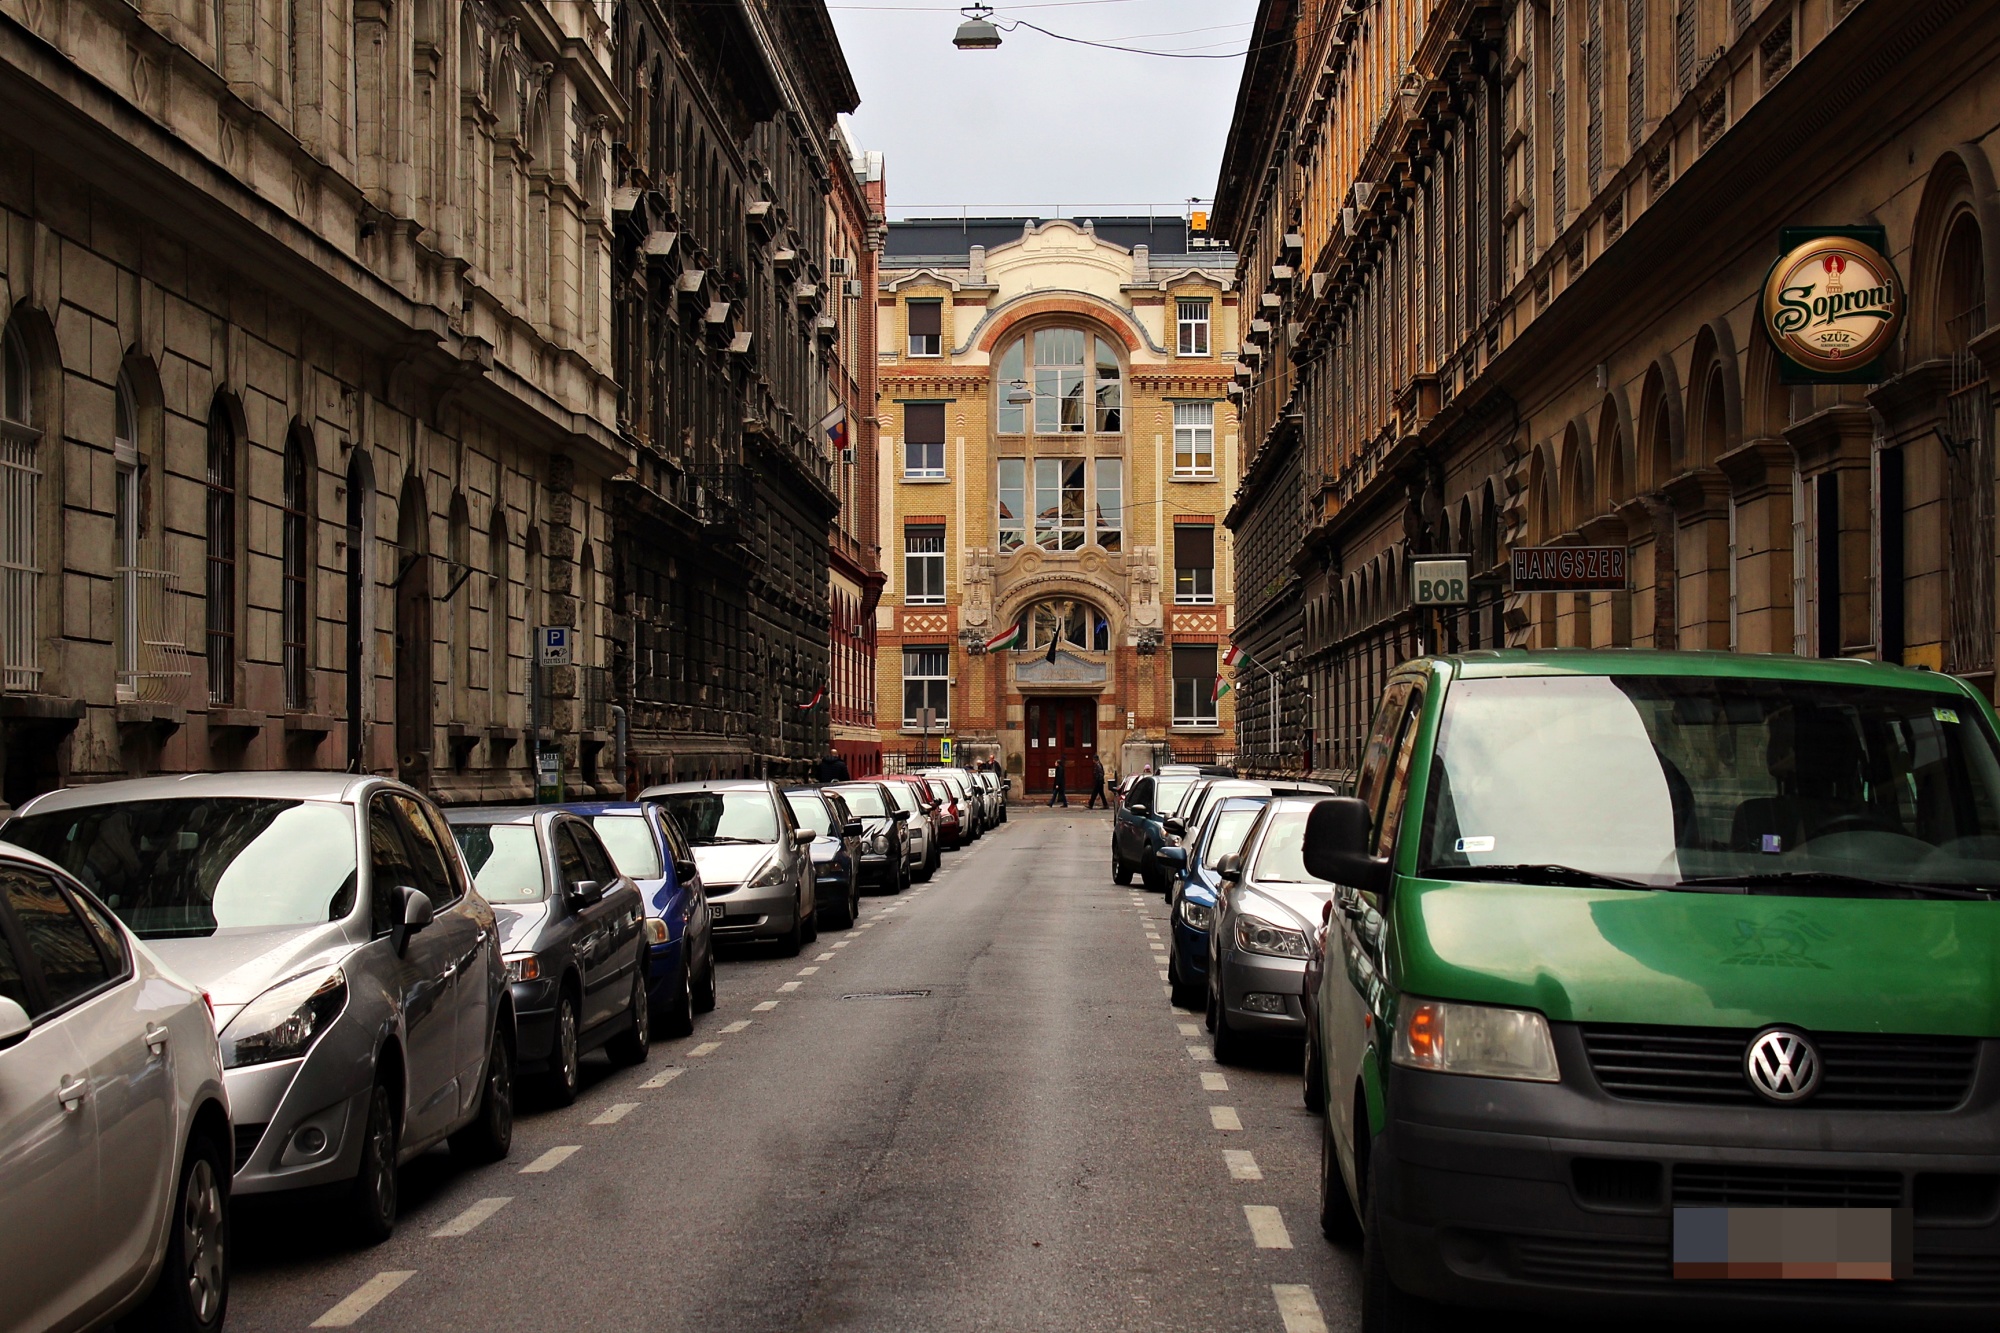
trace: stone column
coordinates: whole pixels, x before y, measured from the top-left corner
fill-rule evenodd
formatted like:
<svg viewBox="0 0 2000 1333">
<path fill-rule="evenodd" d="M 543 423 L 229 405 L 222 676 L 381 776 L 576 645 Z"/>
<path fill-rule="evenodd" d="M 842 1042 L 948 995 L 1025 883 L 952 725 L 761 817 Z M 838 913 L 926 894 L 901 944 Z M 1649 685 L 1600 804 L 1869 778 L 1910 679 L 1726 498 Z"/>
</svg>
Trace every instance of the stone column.
<svg viewBox="0 0 2000 1333">
<path fill-rule="evenodd" d="M 1815 531 L 1816 555 L 1824 561 L 1827 541 L 1835 542 L 1834 565 L 1838 580 L 1837 632 L 1842 655 L 1873 652 L 1875 635 L 1872 623 L 1871 568 L 1872 515 L 1871 508 L 1871 450 L 1875 432 L 1874 415 L 1861 403 L 1840 403 L 1809 416 L 1785 430 L 1804 476 L 1811 479 L 1829 478 L 1837 488 L 1837 527 L 1835 532 Z M 1825 583 L 1822 579 L 1820 613 L 1827 614 Z"/>
<path fill-rule="evenodd" d="M 1729 480 L 1732 501 L 1736 508 L 1736 595 L 1737 646 L 1742 652 L 1791 652 L 1793 633 L 1793 584 L 1795 561 L 1791 538 L 1793 452 L 1786 440 L 1766 437 L 1749 441 L 1717 458 L 1717 466 Z"/>
<path fill-rule="evenodd" d="M 1676 598 L 1678 613 L 1678 646 L 1687 649 L 1725 649 L 1729 647 L 1729 506 L 1731 502 L 1728 479 L 1721 471 L 1710 468 L 1685 473 L 1669 482 L 1663 490 L 1676 518 Z"/>
<path fill-rule="evenodd" d="M 1628 590 L 1589 593 L 1589 643 L 1596 647 L 1629 647 L 1633 645 L 1634 620 L 1634 599 L 1628 578 Z M 1631 557 L 1628 525 L 1621 516 L 1605 515 L 1588 521 L 1581 528 L 1583 544 L 1594 546 L 1620 546 L 1628 548 L 1628 569 Z M 1650 522 L 1644 527 L 1650 539 Z"/>
</svg>

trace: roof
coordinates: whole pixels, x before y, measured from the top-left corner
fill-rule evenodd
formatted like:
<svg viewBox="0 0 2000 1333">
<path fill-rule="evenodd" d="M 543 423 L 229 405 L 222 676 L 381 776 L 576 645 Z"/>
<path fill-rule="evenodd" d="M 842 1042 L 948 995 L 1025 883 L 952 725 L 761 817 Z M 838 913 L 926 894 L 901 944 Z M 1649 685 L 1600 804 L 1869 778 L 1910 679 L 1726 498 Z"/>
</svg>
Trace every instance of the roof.
<svg viewBox="0 0 2000 1333">
<path fill-rule="evenodd" d="M 500 806 L 451 807 L 444 811 L 448 823 L 455 825 L 494 824 L 530 824 L 540 815 L 553 815 L 569 811 L 567 806 L 513 805 Z"/>
<path fill-rule="evenodd" d="M 752 791 L 769 793 L 774 784 L 764 779 L 738 779 L 723 779 L 695 780 L 658 785 L 642 790 L 638 796 L 642 801 L 670 794 L 707 791 Z"/>
<path fill-rule="evenodd" d="M 1438 659 L 1450 664 L 1455 675 L 1467 679 L 1536 675 L 1701 676 L 1772 680 L 1792 679 L 1831 683 L 1884 686 L 1963 695 L 1971 692 L 1958 678 L 1936 672 L 1859 659 L 1821 659 L 1782 654 L 1764 654 L 1723 651 L 1661 651 L 1642 649 L 1559 649 L 1547 650 L 1507 649 L 1467 652 Z"/>
<path fill-rule="evenodd" d="M 916 218 L 888 222 L 881 265 L 885 270 L 912 267 L 929 260 L 950 266 L 965 264 L 974 245 L 991 250 L 1020 240 L 1027 229 L 1055 219 L 1022 215 L 1005 217 Z M 1224 246 L 1199 247 L 1187 219 L 1179 216 L 1137 216 L 1060 218 L 1080 226 L 1088 223 L 1097 239 L 1128 249 L 1148 245 L 1154 267 L 1216 266 L 1234 270 L 1236 256 Z"/>
<path fill-rule="evenodd" d="M 554 807 L 586 818 L 602 815 L 619 815 L 642 816 L 645 810 L 638 802 L 620 800 L 589 802 L 567 802 Z"/>
<path fill-rule="evenodd" d="M 17 813 L 34 814 L 128 801 L 251 798 L 353 802 L 368 787 L 382 783 L 384 778 L 340 772 L 248 771 L 221 773 L 197 773 L 115 781 L 74 786 L 34 798 Z"/>
</svg>

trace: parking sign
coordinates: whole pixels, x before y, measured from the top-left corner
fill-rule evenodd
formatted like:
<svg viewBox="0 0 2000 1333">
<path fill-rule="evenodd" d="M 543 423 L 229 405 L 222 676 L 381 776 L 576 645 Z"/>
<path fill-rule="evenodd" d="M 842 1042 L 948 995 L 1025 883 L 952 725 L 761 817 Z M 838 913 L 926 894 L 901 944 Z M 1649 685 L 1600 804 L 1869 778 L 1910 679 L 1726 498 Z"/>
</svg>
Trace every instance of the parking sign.
<svg viewBox="0 0 2000 1333">
<path fill-rule="evenodd" d="M 537 660 L 539 665 L 544 667 L 567 666 L 572 664 L 572 628 L 565 626 L 542 626 L 537 629 Z"/>
</svg>

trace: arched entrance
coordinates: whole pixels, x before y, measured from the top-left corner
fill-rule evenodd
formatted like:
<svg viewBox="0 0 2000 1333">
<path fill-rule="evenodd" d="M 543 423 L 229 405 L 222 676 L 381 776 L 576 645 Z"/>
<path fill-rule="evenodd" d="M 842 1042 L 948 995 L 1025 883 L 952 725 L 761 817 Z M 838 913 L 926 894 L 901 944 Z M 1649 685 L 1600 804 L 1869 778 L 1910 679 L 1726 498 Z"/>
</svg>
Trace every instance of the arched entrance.
<svg viewBox="0 0 2000 1333">
<path fill-rule="evenodd" d="M 1014 667 L 1015 682 L 1023 696 L 1024 787 L 1030 792 L 1050 792 L 1060 770 L 1066 791 L 1081 794 L 1091 787 L 1093 758 L 1098 756 L 1098 707 L 1100 694 L 1109 681 L 1110 620 L 1106 613 L 1085 598 L 1064 596 L 1034 603 L 1020 612 L 1026 640 Z"/>
</svg>

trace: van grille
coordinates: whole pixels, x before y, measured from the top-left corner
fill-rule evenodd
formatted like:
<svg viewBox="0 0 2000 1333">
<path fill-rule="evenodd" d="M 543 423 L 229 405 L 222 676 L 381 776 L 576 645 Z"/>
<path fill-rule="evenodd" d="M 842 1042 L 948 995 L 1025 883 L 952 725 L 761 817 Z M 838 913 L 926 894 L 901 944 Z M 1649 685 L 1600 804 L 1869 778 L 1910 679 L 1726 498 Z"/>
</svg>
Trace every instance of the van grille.
<svg viewBox="0 0 2000 1333">
<path fill-rule="evenodd" d="M 1755 1030 L 1585 1024 L 1580 1029 L 1593 1073 L 1605 1091 L 1616 1097 L 1670 1102 L 1768 1105 L 1752 1091 L 1743 1074 L 1743 1055 Z M 1810 1036 L 1824 1063 L 1820 1090 L 1804 1105 L 1843 1110 L 1944 1111 L 1960 1105 L 1968 1095 L 1978 1063 L 1978 1039 L 1874 1034 L 1814 1034 Z"/>
<path fill-rule="evenodd" d="M 1723 1163 L 1681 1164 L 1673 1168 L 1673 1203 L 1677 1206 L 1843 1207 L 1900 1207 L 1903 1202 L 1903 1178 L 1899 1172 L 1889 1171 L 1749 1166 Z"/>
</svg>

